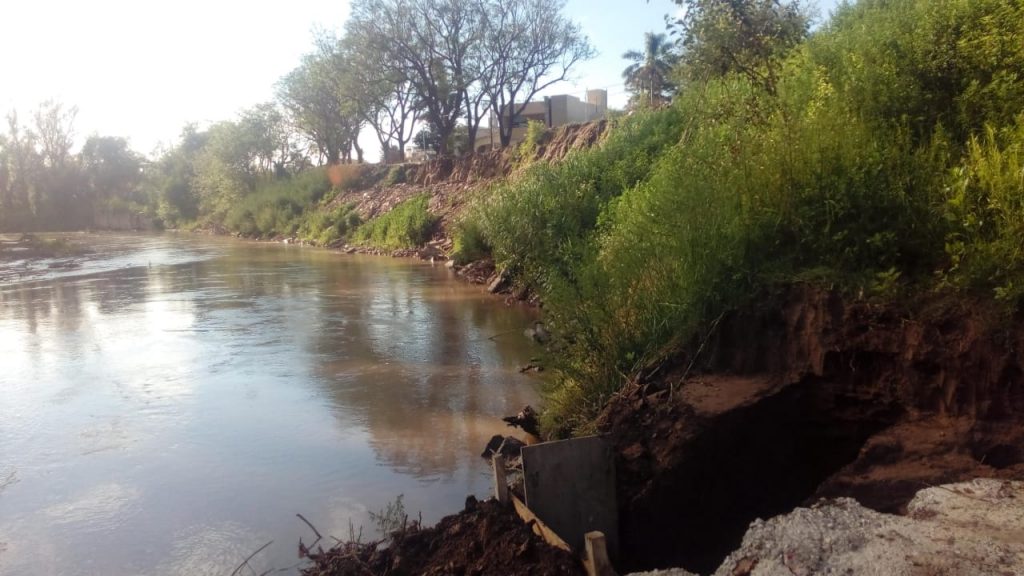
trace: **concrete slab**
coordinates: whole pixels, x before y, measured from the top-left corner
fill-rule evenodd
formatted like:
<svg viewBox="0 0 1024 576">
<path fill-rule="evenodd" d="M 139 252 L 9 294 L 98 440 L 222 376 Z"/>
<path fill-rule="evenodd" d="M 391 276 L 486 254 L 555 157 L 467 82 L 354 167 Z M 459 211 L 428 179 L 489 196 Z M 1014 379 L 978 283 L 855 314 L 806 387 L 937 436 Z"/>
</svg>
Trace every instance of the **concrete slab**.
<svg viewBox="0 0 1024 576">
<path fill-rule="evenodd" d="M 602 438 L 595 436 L 526 446 L 522 450 L 526 505 L 577 552 L 584 550 L 586 532 L 597 531 L 604 533 L 608 551 L 613 560 L 618 556 L 618 522 L 615 489 L 614 463 L 610 447 Z"/>
</svg>

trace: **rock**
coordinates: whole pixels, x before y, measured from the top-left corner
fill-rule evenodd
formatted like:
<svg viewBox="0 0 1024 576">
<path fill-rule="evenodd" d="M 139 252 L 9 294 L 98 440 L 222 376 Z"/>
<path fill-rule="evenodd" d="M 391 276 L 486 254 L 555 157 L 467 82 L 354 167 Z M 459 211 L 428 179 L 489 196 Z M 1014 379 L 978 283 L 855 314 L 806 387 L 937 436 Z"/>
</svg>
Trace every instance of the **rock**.
<svg viewBox="0 0 1024 576">
<path fill-rule="evenodd" d="M 919 574 L 982 575 L 1024 574 L 1024 482 L 988 479 L 978 479 L 973 481 L 930 488 L 918 492 L 908 506 L 908 516 L 892 516 L 872 511 L 847 498 L 825 501 L 810 508 L 801 508 L 766 521 L 754 520 L 744 537 L 740 548 L 729 555 L 714 575 L 750 574 L 754 576 L 786 576 L 810 574 L 860 574 L 915 575 Z"/>
<path fill-rule="evenodd" d="M 438 247 L 432 244 L 428 244 L 420 249 L 417 254 L 418 257 L 423 260 L 431 260 L 443 258 L 444 254 Z"/>
<path fill-rule="evenodd" d="M 485 449 L 481 455 L 482 458 L 489 459 L 495 454 L 500 454 L 508 458 L 519 457 L 522 448 L 527 444 L 511 436 L 494 435 L 488 443 Z"/>
<path fill-rule="evenodd" d="M 488 292 L 493 293 L 501 292 L 506 286 L 509 280 L 507 274 L 503 271 L 497 273 L 495 277 L 490 282 L 488 286 Z"/>
<path fill-rule="evenodd" d="M 552 337 L 542 322 L 535 322 L 534 327 L 524 330 L 524 335 L 528 338 L 532 339 L 535 342 L 541 344 L 545 344 L 549 342 Z"/>
<path fill-rule="evenodd" d="M 455 261 L 450 259 L 445 262 L 445 267 L 451 269 L 455 267 Z"/>
</svg>

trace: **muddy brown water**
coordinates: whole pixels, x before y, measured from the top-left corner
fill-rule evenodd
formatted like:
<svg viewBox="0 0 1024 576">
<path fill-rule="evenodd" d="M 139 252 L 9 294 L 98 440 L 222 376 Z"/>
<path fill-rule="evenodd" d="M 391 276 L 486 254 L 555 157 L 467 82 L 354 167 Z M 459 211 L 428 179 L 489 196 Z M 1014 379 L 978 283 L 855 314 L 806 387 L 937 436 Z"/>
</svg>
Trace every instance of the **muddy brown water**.
<svg viewBox="0 0 1024 576">
<path fill-rule="evenodd" d="M 347 256 L 319 249 L 167 234 L 71 236 L 95 250 L 70 268 L 60 262 L 0 262 L 0 372 L 0 575 L 229 574 L 249 553 L 274 540 L 252 563 L 256 571 L 295 566 L 299 537 L 309 544 L 313 534 L 295 515 L 300 512 L 326 536 L 348 537 L 350 526 L 372 538 L 375 526 L 369 514 L 403 494 L 406 511 L 430 523 L 460 508 L 467 494 L 487 495 L 488 467 L 477 455 L 490 435 L 507 430 L 499 418 L 537 400 L 537 380 L 517 372 L 538 351 L 521 333 L 534 319 L 529 310 L 505 306 L 475 287 L 458 282 L 444 266 L 385 258 Z"/>
</svg>

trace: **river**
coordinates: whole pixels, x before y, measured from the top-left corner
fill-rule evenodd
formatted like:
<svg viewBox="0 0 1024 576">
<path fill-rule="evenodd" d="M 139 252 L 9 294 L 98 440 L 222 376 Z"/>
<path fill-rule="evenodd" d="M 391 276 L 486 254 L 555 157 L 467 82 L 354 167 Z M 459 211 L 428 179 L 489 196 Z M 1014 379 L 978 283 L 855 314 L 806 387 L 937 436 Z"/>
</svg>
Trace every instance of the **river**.
<svg viewBox="0 0 1024 576">
<path fill-rule="evenodd" d="M 461 508 L 467 494 L 487 495 L 490 477 L 479 454 L 490 435 L 508 431 L 499 418 L 536 401 L 537 381 L 517 370 L 539 351 L 521 333 L 532 321 L 531 311 L 509 306 L 455 278 L 444 266 L 389 258 L 349 256 L 318 249 L 182 235 L 89 235 L 70 236 L 94 249 L 75 269 L 36 263 L 34 274 L 3 273 L 0 285 L 0 575 L 228 575 L 248 554 L 273 541 L 251 564 L 257 570 L 294 568 L 299 537 L 307 544 L 316 537 L 295 515 L 300 512 L 326 536 L 347 537 L 351 526 L 368 538 L 375 536 L 370 514 L 401 496 L 409 516 L 431 522 Z"/>
</svg>

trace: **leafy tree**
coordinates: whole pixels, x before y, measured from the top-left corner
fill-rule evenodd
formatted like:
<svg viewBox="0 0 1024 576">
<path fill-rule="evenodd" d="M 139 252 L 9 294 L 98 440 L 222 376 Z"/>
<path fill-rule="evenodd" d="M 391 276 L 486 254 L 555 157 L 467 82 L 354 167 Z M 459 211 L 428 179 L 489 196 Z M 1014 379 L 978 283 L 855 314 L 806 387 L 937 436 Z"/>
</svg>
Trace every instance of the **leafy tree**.
<svg viewBox="0 0 1024 576">
<path fill-rule="evenodd" d="M 565 0 L 491 0 L 485 4 L 483 46 L 486 57 L 493 62 L 492 80 L 488 92 L 498 120 L 501 145 L 506 148 L 510 143 L 513 127 L 513 118 L 524 110 L 527 104 L 536 94 L 554 84 L 566 79 L 571 69 L 578 63 L 593 57 L 594 51 L 579 26 L 562 15 Z"/>
<path fill-rule="evenodd" d="M 59 102 L 45 100 L 36 110 L 33 116 L 36 139 L 41 166 L 35 177 L 35 198 L 33 204 L 33 212 L 38 222 L 50 227 L 63 229 L 91 226 L 92 211 L 87 197 L 87 191 L 83 185 L 79 167 L 71 152 L 74 142 L 74 123 L 78 111 L 76 107 L 67 108 Z"/>
<path fill-rule="evenodd" d="M 774 93 L 783 55 L 807 37 L 811 18 L 808 8 L 802 0 L 674 0 L 685 9 L 685 16 L 673 24 L 681 36 L 681 71 L 684 80 L 698 82 L 735 72 L 741 74 L 768 91 Z"/>
<path fill-rule="evenodd" d="M 24 129 L 19 122 L 17 112 L 12 110 L 7 116 L 7 133 L 0 159 L 3 163 L 0 178 L 0 209 L 2 213 L 0 224 L 5 230 L 23 229 L 33 215 L 38 204 L 37 183 L 37 176 L 41 166 L 41 160 L 36 150 L 35 134 L 30 130 Z"/>
<path fill-rule="evenodd" d="M 448 142 L 464 109 L 465 94 L 473 80 L 470 62 L 472 48 L 480 39 L 480 10 L 477 2 L 461 0 L 358 0 L 352 4 L 352 13 L 347 25 L 347 33 L 360 49 L 378 54 L 410 83 L 417 96 L 425 117 L 437 131 L 440 138 L 439 154 L 448 155 Z"/>
<path fill-rule="evenodd" d="M 90 195 L 94 201 L 109 201 L 113 199 L 138 202 L 144 200 L 139 195 L 139 187 L 142 177 L 142 158 L 135 152 L 129 148 L 128 143 L 124 138 L 92 135 L 88 138 L 80 154 L 82 168 Z"/>
<path fill-rule="evenodd" d="M 412 138 L 414 125 L 419 115 L 419 105 L 416 91 L 412 83 L 398 70 L 385 61 L 381 53 L 360 49 L 358 42 L 351 37 L 341 39 L 341 49 L 349 63 L 343 75 L 343 96 L 349 100 L 360 116 L 374 131 L 382 150 L 382 158 L 385 163 L 404 160 L 406 146 Z"/>
<path fill-rule="evenodd" d="M 240 135 L 244 139 L 252 154 L 251 160 L 257 172 L 281 174 L 292 159 L 294 136 L 281 110 L 272 102 L 266 102 L 241 112 L 239 121 Z"/>
<path fill-rule="evenodd" d="M 278 85 L 278 99 L 290 115 L 294 127 L 312 142 L 320 159 L 329 164 L 338 164 L 343 157 L 350 158 L 350 151 L 355 144 L 360 161 L 362 153 L 357 146 L 357 136 L 362 123 L 350 101 L 343 100 L 343 62 L 336 43 L 329 38 L 321 36 L 317 41 L 317 52 L 305 56 L 301 64 L 282 79 Z"/>
<path fill-rule="evenodd" d="M 177 226 L 197 219 L 199 215 L 199 204 L 194 185 L 195 175 L 195 161 L 208 140 L 208 133 L 198 131 L 195 125 L 189 124 L 183 129 L 179 145 L 161 155 L 157 161 L 148 166 L 145 172 L 145 181 L 156 201 L 158 217 L 168 226 Z"/>
<path fill-rule="evenodd" d="M 649 32 L 645 34 L 643 51 L 630 50 L 623 54 L 623 58 L 632 62 L 622 73 L 627 87 L 633 94 L 631 99 L 633 105 L 643 103 L 654 107 L 668 102 L 675 87 L 670 79 L 672 69 L 676 61 L 676 56 L 672 50 L 672 46 L 665 34 L 657 34 Z"/>
<path fill-rule="evenodd" d="M 77 107 L 66 108 L 59 102 L 49 100 L 44 102 L 39 106 L 34 115 L 35 127 L 41 154 L 44 164 L 50 167 L 63 167 L 70 158 L 74 139 L 74 124 L 78 111 Z"/>
</svg>

